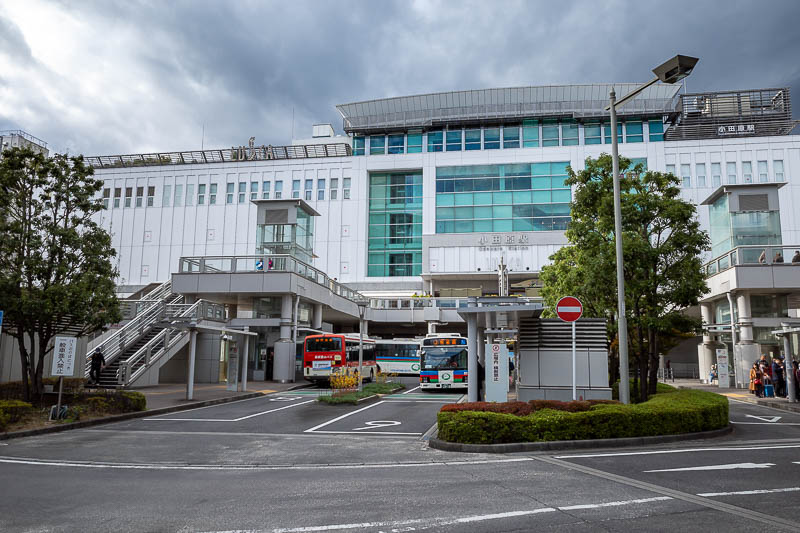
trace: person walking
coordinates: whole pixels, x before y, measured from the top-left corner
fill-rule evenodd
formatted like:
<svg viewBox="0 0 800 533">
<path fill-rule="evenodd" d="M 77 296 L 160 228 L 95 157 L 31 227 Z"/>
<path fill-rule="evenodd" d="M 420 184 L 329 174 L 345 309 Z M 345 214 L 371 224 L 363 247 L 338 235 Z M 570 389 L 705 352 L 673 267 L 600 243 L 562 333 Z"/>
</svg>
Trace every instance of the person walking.
<svg viewBox="0 0 800 533">
<path fill-rule="evenodd" d="M 99 380 L 100 374 L 105 365 L 105 359 L 102 353 L 102 350 L 99 346 L 94 352 L 91 357 L 90 366 L 90 381 L 95 385 L 99 384 Z"/>
<path fill-rule="evenodd" d="M 784 397 L 786 388 L 785 385 L 785 380 L 784 371 L 780 359 L 776 357 L 773 360 L 771 369 L 772 373 L 773 382 L 775 387 L 775 396 L 780 397 Z"/>
<path fill-rule="evenodd" d="M 755 395 L 757 397 L 762 397 L 761 386 L 761 380 L 759 367 L 757 363 L 754 362 L 749 374 L 750 383 L 749 387 L 750 393 Z"/>
</svg>

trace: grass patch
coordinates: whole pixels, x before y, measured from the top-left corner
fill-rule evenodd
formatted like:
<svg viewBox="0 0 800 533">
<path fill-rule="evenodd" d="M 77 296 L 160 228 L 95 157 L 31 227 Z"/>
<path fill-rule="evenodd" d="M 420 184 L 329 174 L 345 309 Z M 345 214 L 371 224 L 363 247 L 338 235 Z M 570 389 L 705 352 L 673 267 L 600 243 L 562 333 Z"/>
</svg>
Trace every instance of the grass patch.
<svg viewBox="0 0 800 533">
<path fill-rule="evenodd" d="M 357 404 L 358 400 L 378 394 L 389 394 L 405 388 L 403 384 L 389 382 L 387 383 L 373 383 L 365 384 L 360 392 L 356 390 L 343 392 L 336 392 L 329 396 L 319 396 L 318 401 L 322 403 L 333 404 Z"/>
<path fill-rule="evenodd" d="M 481 410 L 476 405 L 474 410 L 460 410 L 445 406 L 437 415 L 439 438 L 445 441 L 474 444 L 485 444 L 634 437 L 678 434 L 711 430 L 726 427 L 729 423 L 727 398 L 714 393 L 695 390 L 674 390 L 654 395 L 647 402 L 630 405 L 614 403 L 602 403 L 558 409 L 548 406 L 533 410 L 522 416 L 509 412 L 521 412 L 519 405 L 504 411 L 501 404 L 488 404 L 495 406 Z"/>
</svg>

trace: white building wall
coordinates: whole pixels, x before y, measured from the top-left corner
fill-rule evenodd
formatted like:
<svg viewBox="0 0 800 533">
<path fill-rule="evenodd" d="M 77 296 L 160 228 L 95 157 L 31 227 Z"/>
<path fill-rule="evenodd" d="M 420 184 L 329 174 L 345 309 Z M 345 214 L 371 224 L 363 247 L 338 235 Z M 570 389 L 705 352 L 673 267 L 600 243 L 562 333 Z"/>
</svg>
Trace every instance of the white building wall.
<svg viewBox="0 0 800 533">
<path fill-rule="evenodd" d="M 293 178 L 301 181 L 300 198 L 304 198 L 305 179 L 312 179 L 314 188 L 309 204 L 322 215 L 315 219 L 315 266 L 343 282 L 420 281 L 416 278 L 366 278 L 368 194 L 368 172 L 423 169 L 423 235 L 435 236 L 435 168 L 442 166 L 569 161 L 575 170 L 583 170 L 585 158 L 610 152 L 610 145 L 601 145 L 362 156 L 293 160 L 252 161 L 197 165 L 96 169 L 96 174 L 111 190 L 112 203 L 114 187 L 139 187 L 156 186 L 153 207 L 133 207 L 114 208 L 102 213 L 102 225 L 111 232 L 113 245 L 119 253 L 120 285 L 144 285 L 167 280 L 177 268 L 180 256 L 252 254 L 255 250 L 256 207 L 250 201 L 250 181 L 258 181 L 261 199 L 261 182 L 270 181 L 270 198 L 274 198 L 274 181 L 283 180 L 283 199 L 291 198 Z M 630 158 L 647 158 L 650 170 L 665 171 L 673 163 L 679 176 L 681 164 L 691 164 L 692 184 L 681 192 L 684 198 L 699 205 L 715 188 L 712 181 L 711 163 L 720 162 L 722 185 L 727 183 L 726 162 L 737 163 L 737 183 L 743 183 L 742 161 L 752 161 L 754 183 L 758 181 L 758 161 L 767 161 L 769 181 L 775 181 L 774 160 L 783 160 L 785 186 L 779 190 L 783 244 L 800 244 L 800 213 L 794 206 L 800 205 L 800 135 L 756 138 L 620 144 L 620 154 Z M 453 235 L 453 246 L 432 246 L 423 272 L 474 272 L 479 266 L 491 263 L 476 244 L 463 239 L 478 238 L 478 234 Z M 507 254 L 516 265 L 538 271 L 557 246 L 551 232 L 529 232 L 529 248 Z M 198 184 L 217 183 L 217 205 L 208 205 L 210 191 L 206 190 L 206 205 L 197 206 Z M 696 163 L 706 163 L 706 186 L 697 186 Z M 330 179 L 339 179 L 338 200 L 330 200 Z M 325 200 L 317 200 L 317 179 L 326 179 Z M 708 208 L 700 205 L 698 212 L 703 228 L 708 229 Z M 226 183 L 234 183 L 234 203 L 226 205 Z M 351 199 L 343 199 L 343 179 L 351 178 Z M 244 204 L 238 202 L 238 182 L 247 182 Z M 183 205 L 175 206 L 176 185 L 182 185 Z M 171 187 L 170 203 L 163 205 L 164 184 Z M 193 186 L 191 205 L 187 205 L 187 186 Z"/>
</svg>

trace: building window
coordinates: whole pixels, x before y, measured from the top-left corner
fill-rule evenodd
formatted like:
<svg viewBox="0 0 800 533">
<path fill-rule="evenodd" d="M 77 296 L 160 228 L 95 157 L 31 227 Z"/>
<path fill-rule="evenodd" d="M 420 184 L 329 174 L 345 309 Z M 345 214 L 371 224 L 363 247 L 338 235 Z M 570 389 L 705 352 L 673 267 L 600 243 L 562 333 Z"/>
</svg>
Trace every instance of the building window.
<svg viewBox="0 0 800 533">
<path fill-rule="evenodd" d="M 748 161 L 742 162 L 743 178 L 744 183 L 753 183 L 752 166 L 752 162 Z"/>
<path fill-rule="evenodd" d="M 192 206 L 194 201 L 194 184 L 187 184 L 186 187 L 186 205 L 188 206 Z"/>
<path fill-rule="evenodd" d="M 705 163 L 697 163 L 695 167 L 696 171 L 697 179 L 697 186 L 702 188 L 706 187 L 706 178 Z"/>
<path fill-rule="evenodd" d="M 664 123 L 660 120 L 651 120 L 648 122 L 649 130 L 649 141 L 653 142 L 664 141 Z"/>
<path fill-rule="evenodd" d="M 453 151 L 462 151 L 462 130 L 458 130 L 448 130 L 446 133 L 446 149 L 448 152 Z"/>
<path fill-rule="evenodd" d="M 467 151 L 480 150 L 481 148 L 482 133 L 481 129 L 474 129 L 470 130 L 465 130 L 465 150 Z"/>
<path fill-rule="evenodd" d="M 554 120 L 546 120 L 543 122 L 542 133 L 542 146 L 546 147 L 559 146 L 559 128 L 558 123 Z"/>
<path fill-rule="evenodd" d="M 143 205 L 144 187 L 137 187 L 136 190 L 136 204 L 135 202 L 136 207 L 142 207 Z"/>
<path fill-rule="evenodd" d="M 408 133 L 406 137 L 407 147 L 407 153 L 422 153 L 422 133 Z"/>
<path fill-rule="evenodd" d="M 496 149 L 500 149 L 500 128 L 485 128 L 484 131 L 484 149 L 487 150 Z"/>
<path fill-rule="evenodd" d="M 367 276 L 374 277 L 415 276 L 421 274 L 422 250 L 422 173 L 418 171 L 407 173 L 374 173 L 369 175 L 368 253 Z"/>
<path fill-rule="evenodd" d="M 562 144 L 564 146 L 571 146 L 579 144 L 579 125 L 573 120 L 565 120 L 561 122 Z"/>
<path fill-rule="evenodd" d="M 333 200 L 337 200 L 338 198 L 338 178 L 331 178 L 330 183 L 330 199 Z"/>
<path fill-rule="evenodd" d="M 612 136 L 611 127 L 610 123 L 605 123 L 603 127 L 604 133 L 604 144 L 612 144 Z M 623 135 L 622 124 L 618 122 L 617 125 L 617 133 L 618 143 L 623 143 L 624 139 Z"/>
<path fill-rule="evenodd" d="M 712 186 L 716 188 L 717 187 L 721 186 L 721 163 L 711 163 L 712 182 Z"/>
<path fill-rule="evenodd" d="M 197 204 L 200 205 L 204 205 L 205 203 L 205 198 L 207 186 L 206 184 L 199 184 L 198 187 L 198 191 Z"/>
<path fill-rule="evenodd" d="M 589 123 L 584 125 L 584 143 L 587 145 L 595 145 L 602 144 L 602 133 L 601 124 L 597 123 Z"/>
<path fill-rule="evenodd" d="M 120 206 L 120 200 L 122 192 L 122 188 L 115 188 L 114 191 L 114 196 L 113 207 L 115 208 L 119 208 Z"/>
<path fill-rule="evenodd" d="M 108 209 L 109 208 L 110 196 L 110 188 L 104 188 L 103 191 L 103 202 L 104 209 Z"/>
<path fill-rule="evenodd" d="M 124 207 L 131 207 L 132 203 L 133 188 L 131 187 L 126 187 L 125 190 L 125 196 Z"/>
<path fill-rule="evenodd" d="M 238 203 L 240 204 L 245 203 L 246 198 L 247 184 L 246 182 L 239 182 L 238 185 Z"/>
<path fill-rule="evenodd" d="M 776 182 L 784 182 L 784 169 L 783 160 L 773 160 L 773 167 L 775 179 Z M 115 207 L 116 205 L 116 199 L 115 201 Z"/>
<path fill-rule="evenodd" d="M 325 192 L 325 179 L 318 179 L 317 182 L 317 187 L 318 195 L 317 200 L 324 200 Z"/>
<path fill-rule="evenodd" d="M 767 161 L 758 161 L 759 182 L 763 183 L 767 183 L 769 181 L 768 176 L 768 168 Z"/>
<path fill-rule="evenodd" d="M 347 200 L 350 199 L 350 194 L 351 178 L 343 178 L 343 199 Z"/>
<path fill-rule="evenodd" d="M 394 134 L 388 136 L 388 154 L 404 154 L 404 134 Z"/>
<path fill-rule="evenodd" d="M 353 154 L 357 156 L 365 154 L 365 137 L 361 136 L 356 136 L 353 140 Z"/>
<path fill-rule="evenodd" d="M 179 207 L 183 206 L 183 184 L 175 184 L 174 206 Z"/>
<path fill-rule="evenodd" d="M 281 199 L 282 197 L 282 180 L 276 180 L 274 184 L 274 198 L 277 199 Z"/>
<path fill-rule="evenodd" d="M 233 183 L 227 183 L 226 188 L 226 204 L 232 204 L 234 200 L 234 194 L 235 184 Z"/>
<path fill-rule="evenodd" d="M 209 205 L 215 205 L 216 203 L 217 192 L 218 186 L 216 183 L 211 183 L 209 189 Z"/>
<path fill-rule="evenodd" d="M 295 199 L 299 199 L 300 197 L 300 187 L 301 183 L 300 180 L 293 180 L 292 183 L 292 198 Z"/>
<path fill-rule="evenodd" d="M 147 191 L 147 197 L 146 204 L 148 207 L 152 207 L 154 205 L 155 187 L 156 186 L 148 186 Z"/>
<path fill-rule="evenodd" d="M 507 126 L 503 127 L 503 149 L 516 148 L 520 148 L 520 129 L 518 125 L 513 126 Z"/>
<path fill-rule="evenodd" d="M 527 231 L 546 231 L 566 229 L 569 219 L 571 195 L 570 187 L 565 184 L 568 162 L 539 163 L 444 167 L 436 168 L 436 233 L 500 232 Z M 513 244 L 525 244 L 528 240 L 518 241 Z"/>
<path fill-rule="evenodd" d="M 539 120 L 524 120 L 522 129 L 523 139 L 523 147 L 539 147 Z"/>
<path fill-rule="evenodd" d="M 666 173 L 674 175 L 676 174 L 676 168 L 674 164 L 667 164 L 666 167 Z"/>
<path fill-rule="evenodd" d="M 685 188 L 691 188 L 691 164 L 681 164 L 680 166 L 682 182 L 682 186 Z"/>
<path fill-rule="evenodd" d="M 258 182 L 251 182 L 250 185 L 250 200 L 257 200 L 258 198 Z"/>
<path fill-rule="evenodd" d="M 370 155 L 382 155 L 386 153 L 386 136 L 370 136 Z"/>
<path fill-rule="evenodd" d="M 440 130 L 427 131 L 427 152 L 443 152 L 443 132 Z"/>
<path fill-rule="evenodd" d="M 736 184 L 737 180 L 737 167 L 735 162 L 728 162 L 726 166 L 727 172 L 727 184 Z"/>
<path fill-rule="evenodd" d="M 304 195 L 305 200 L 307 201 L 311 201 L 312 197 L 313 189 L 313 180 L 311 179 L 306 179 L 304 185 L 305 185 L 304 190 L 305 194 Z"/>
<path fill-rule="evenodd" d="M 625 124 L 626 136 L 626 143 L 639 143 L 643 142 L 643 127 L 642 122 L 628 122 Z"/>
<path fill-rule="evenodd" d="M 265 181 L 263 182 L 262 183 L 262 199 L 269 199 L 270 197 L 270 183 L 269 181 Z"/>
</svg>

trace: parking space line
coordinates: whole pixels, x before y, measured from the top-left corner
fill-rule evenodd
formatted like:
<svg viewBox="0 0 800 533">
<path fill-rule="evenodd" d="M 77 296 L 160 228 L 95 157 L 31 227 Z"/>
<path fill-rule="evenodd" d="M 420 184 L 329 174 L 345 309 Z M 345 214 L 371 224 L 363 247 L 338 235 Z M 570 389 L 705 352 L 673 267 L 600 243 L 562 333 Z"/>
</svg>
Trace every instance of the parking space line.
<svg viewBox="0 0 800 533">
<path fill-rule="evenodd" d="M 354 411 L 345 414 L 327 422 L 321 424 L 313 427 L 304 431 L 304 433 L 308 433 L 317 432 L 318 429 L 329 425 L 343 419 L 355 414 L 359 413 L 376 406 L 385 403 L 384 401 L 380 401 L 375 403 Z"/>
<path fill-rule="evenodd" d="M 404 392 L 401 394 L 408 394 L 420 388 L 419 384 L 418 386 L 414 388 Z"/>
<path fill-rule="evenodd" d="M 312 432 L 315 434 L 346 434 L 350 435 L 354 434 L 367 435 L 384 435 L 407 436 L 421 436 L 423 433 L 415 432 L 417 433 L 409 432 L 396 432 L 374 431 L 359 432 L 347 431 L 327 431 L 323 430 L 321 431 L 317 430 Z"/>
<path fill-rule="evenodd" d="M 300 402 L 282 407 L 248 415 L 234 419 L 217 419 L 205 418 L 201 419 L 191 418 L 144 418 L 143 421 L 184 421 L 207 422 L 237 422 L 259 416 L 287 409 L 306 404 L 317 401 L 315 400 L 306 400 L 308 401 Z"/>
<path fill-rule="evenodd" d="M 186 413 L 201 410 L 219 407 L 244 402 L 255 400 L 264 399 L 266 396 L 255 396 L 257 397 L 248 398 L 221 403 L 179 411 L 182 413 Z M 169 416 L 168 414 L 166 415 L 158 415 L 151 417 L 145 417 L 151 420 L 158 419 L 163 416 Z"/>
</svg>

